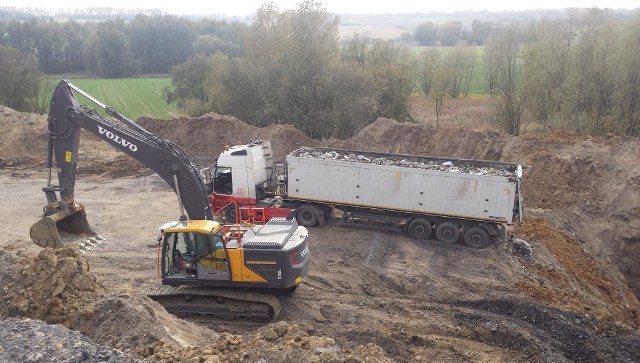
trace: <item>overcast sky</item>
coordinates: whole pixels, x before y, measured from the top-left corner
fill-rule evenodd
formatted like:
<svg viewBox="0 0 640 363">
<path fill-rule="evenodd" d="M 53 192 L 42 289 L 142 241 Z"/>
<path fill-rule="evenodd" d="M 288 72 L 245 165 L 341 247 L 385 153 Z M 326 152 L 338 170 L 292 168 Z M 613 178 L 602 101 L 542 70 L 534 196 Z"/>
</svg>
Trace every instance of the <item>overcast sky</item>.
<svg viewBox="0 0 640 363">
<path fill-rule="evenodd" d="M 513 0 L 509 1 L 489 0 L 480 1 L 476 0 L 430 0 L 397 0 L 375 1 L 325 0 L 321 2 L 328 11 L 334 13 L 397 13 L 416 12 L 427 13 L 433 11 L 479 10 L 498 11 L 507 10 L 558 9 L 576 7 L 622 8 L 633 9 L 640 7 L 638 0 L 550 0 L 525 1 Z M 126 8 L 160 9 L 168 13 L 181 15 L 190 14 L 221 14 L 242 16 L 251 14 L 262 4 L 271 1 L 257 0 L 177 0 L 169 1 L 147 0 L 64 0 L 60 1 L 42 0 L 0 0 L 0 6 L 57 8 L 68 8 L 105 7 Z M 294 9 L 301 1 L 296 0 L 273 1 L 280 10 Z"/>
</svg>

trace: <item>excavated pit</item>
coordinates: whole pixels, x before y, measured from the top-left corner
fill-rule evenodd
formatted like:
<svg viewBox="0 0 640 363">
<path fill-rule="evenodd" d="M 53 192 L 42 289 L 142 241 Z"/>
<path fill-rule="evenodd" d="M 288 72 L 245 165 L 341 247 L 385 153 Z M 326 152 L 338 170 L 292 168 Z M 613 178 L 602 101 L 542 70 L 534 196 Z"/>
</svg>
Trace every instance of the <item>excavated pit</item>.
<svg viewBox="0 0 640 363">
<path fill-rule="evenodd" d="M 379 119 L 348 140 L 312 140 L 290 126 L 253 127 L 229 116 L 208 114 L 198 118 L 167 121 L 140 119 L 140 125 L 180 146 L 200 166 L 208 166 L 225 145 L 262 139 L 271 140 L 278 160 L 299 147 L 323 147 L 465 159 L 481 159 L 528 165 L 522 180 L 527 221 L 511 231 L 516 238 L 482 251 L 411 240 L 402 234 L 368 227 L 345 228 L 334 223 L 310 230 L 310 247 L 314 256 L 311 274 L 293 296 L 281 298 L 284 311 L 280 322 L 263 326 L 247 326 L 218 321 L 205 325 L 176 318 L 136 291 L 155 283 L 154 234 L 175 205 L 174 194 L 150 175 L 149 170 L 91 135 L 83 133 L 78 171 L 79 201 L 91 203 L 86 216 L 98 233 L 108 235 L 108 247 L 82 255 L 72 248 L 55 251 L 38 249 L 28 238 L 28 226 L 37 219 L 45 198 L 40 191 L 47 173 L 43 166 L 46 150 L 46 117 L 16 112 L 0 106 L 0 124 L 6 132 L 0 136 L 0 195 L 4 201 L 0 217 L 11 221 L 0 243 L 2 301 L 0 315 L 11 327 L 15 318 L 37 319 L 82 333 L 95 344 L 86 354 L 153 359 L 159 361 L 316 361 L 321 362 L 498 361 L 557 362 L 582 360 L 632 362 L 640 361 L 639 317 L 640 271 L 640 141 L 619 137 L 585 137 L 563 132 L 512 137 L 494 132 L 432 127 Z M 62 351 L 79 338 L 60 329 Z M 6 354 L 16 347 L 8 336 L 1 347 Z M 32 323 L 33 335 L 45 341 L 42 327 Z"/>
</svg>

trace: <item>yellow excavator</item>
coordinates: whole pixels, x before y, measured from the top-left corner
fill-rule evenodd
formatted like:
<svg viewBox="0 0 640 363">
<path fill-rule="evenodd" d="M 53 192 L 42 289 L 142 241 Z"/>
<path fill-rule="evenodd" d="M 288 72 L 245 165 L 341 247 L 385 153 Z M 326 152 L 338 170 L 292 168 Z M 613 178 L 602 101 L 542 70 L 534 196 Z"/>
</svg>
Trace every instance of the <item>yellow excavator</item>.
<svg viewBox="0 0 640 363">
<path fill-rule="evenodd" d="M 83 206 L 75 202 L 74 194 L 81 130 L 87 130 L 156 172 L 176 192 L 181 215 L 174 221 L 170 221 L 161 226 L 158 241 L 160 252 L 158 263 L 162 286 L 144 291 L 147 295 L 161 303 L 170 312 L 185 314 L 205 314 L 273 320 L 280 311 L 279 300 L 269 292 L 293 291 L 309 273 L 310 255 L 307 240 L 308 233 L 304 226 L 299 226 L 294 218 L 274 218 L 259 228 L 238 225 L 226 226 L 215 221 L 207 197 L 212 189 L 211 182 L 205 183 L 201 177 L 201 173 L 178 146 L 149 132 L 110 107 L 106 106 L 66 80 L 62 80 L 53 91 L 48 118 L 48 141 L 47 164 L 49 171 L 47 185 L 43 188 L 47 201 L 42 218 L 31 227 L 30 235 L 34 243 L 42 247 L 59 248 L 74 244 L 87 249 L 105 242 L 89 224 Z M 115 120 L 100 115 L 95 109 L 80 104 L 72 92 L 77 92 L 96 104 Z M 52 183 L 53 168 L 57 171 L 58 185 Z M 132 213 L 145 215 L 142 208 Z"/>
</svg>

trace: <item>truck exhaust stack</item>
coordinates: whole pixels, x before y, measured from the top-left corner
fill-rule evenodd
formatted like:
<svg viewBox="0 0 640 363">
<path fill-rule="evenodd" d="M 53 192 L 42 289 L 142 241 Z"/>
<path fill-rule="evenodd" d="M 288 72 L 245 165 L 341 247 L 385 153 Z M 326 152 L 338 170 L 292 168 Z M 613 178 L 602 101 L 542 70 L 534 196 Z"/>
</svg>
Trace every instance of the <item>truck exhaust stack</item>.
<svg viewBox="0 0 640 363">
<path fill-rule="evenodd" d="M 98 235 L 89 224 L 86 218 L 86 214 L 84 208 L 81 204 L 74 204 L 53 214 L 43 216 L 40 220 L 33 224 L 30 230 L 30 236 L 33 242 L 41 247 L 60 248 L 74 244 L 79 245 L 80 248 L 87 248 L 91 246 L 96 246 L 102 243 L 103 238 Z"/>
</svg>

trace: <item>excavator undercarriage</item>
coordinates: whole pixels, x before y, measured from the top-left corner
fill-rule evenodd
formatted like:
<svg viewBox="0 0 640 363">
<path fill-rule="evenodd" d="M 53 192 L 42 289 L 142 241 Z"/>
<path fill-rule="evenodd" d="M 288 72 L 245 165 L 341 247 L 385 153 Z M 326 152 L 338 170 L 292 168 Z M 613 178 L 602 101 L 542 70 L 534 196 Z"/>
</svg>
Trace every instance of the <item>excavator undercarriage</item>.
<svg viewBox="0 0 640 363">
<path fill-rule="evenodd" d="M 244 290 L 190 286 L 161 286 L 145 290 L 141 292 L 159 303 L 169 312 L 177 316 L 204 315 L 217 317 L 227 320 L 245 318 L 261 322 L 269 322 L 275 320 L 280 313 L 281 307 L 279 300 L 273 295 L 252 292 Z"/>
</svg>

